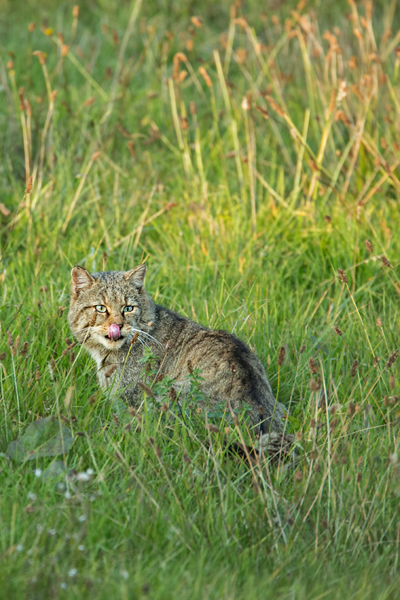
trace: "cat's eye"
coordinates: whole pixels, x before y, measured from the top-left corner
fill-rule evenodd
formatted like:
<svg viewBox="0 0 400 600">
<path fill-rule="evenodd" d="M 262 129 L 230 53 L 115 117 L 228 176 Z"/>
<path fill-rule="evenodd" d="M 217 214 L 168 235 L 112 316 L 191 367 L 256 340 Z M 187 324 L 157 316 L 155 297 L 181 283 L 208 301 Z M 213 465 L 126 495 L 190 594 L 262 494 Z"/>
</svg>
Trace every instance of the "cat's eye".
<svg viewBox="0 0 400 600">
<path fill-rule="evenodd" d="M 132 312 L 137 308 L 133 306 L 125 306 L 123 309 L 124 314 L 126 312 Z"/>
<path fill-rule="evenodd" d="M 107 312 L 107 310 L 105 306 L 103 305 L 96 305 L 95 308 L 96 311 L 100 313 L 104 313 L 103 314 Z"/>
</svg>

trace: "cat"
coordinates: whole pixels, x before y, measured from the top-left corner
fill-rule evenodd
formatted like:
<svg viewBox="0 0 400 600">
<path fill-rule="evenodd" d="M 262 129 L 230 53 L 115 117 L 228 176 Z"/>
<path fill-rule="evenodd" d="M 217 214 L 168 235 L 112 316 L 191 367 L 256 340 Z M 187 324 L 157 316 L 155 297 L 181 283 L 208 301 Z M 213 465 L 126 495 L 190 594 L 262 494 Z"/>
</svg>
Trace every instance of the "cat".
<svg viewBox="0 0 400 600">
<path fill-rule="evenodd" d="M 68 318 L 71 331 L 96 362 L 99 385 L 103 388 L 112 387 L 113 394 L 118 389 L 125 401 L 132 405 L 138 405 L 144 384 L 139 381 L 143 365 L 142 359 L 144 347 L 148 346 L 159 359 L 159 372 L 173 380 L 174 395 L 181 399 L 189 393 L 190 385 L 189 373 L 198 368 L 201 373 L 201 390 L 205 399 L 199 402 L 200 408 L 226 405 L 228 415 L 245 405 L 249 406 L 249 420 L 251 425 L 261 437 L 268 436 L 262 446 L 279 453 L 279 447 L 290 445 L 292 436 L 282 437 L 284 413 L 281 404 L 276 401 L 264 368 L 257 356 L 240 340 L 226 331 L 209 329 L 155 303 L 144 287 L 146 268 L 144 263 L 128 271 L 114 271 L 91 273 L 79 266 L 74 267 L 71 272 L 72 282 L 70 306 Z"/>
</svg>

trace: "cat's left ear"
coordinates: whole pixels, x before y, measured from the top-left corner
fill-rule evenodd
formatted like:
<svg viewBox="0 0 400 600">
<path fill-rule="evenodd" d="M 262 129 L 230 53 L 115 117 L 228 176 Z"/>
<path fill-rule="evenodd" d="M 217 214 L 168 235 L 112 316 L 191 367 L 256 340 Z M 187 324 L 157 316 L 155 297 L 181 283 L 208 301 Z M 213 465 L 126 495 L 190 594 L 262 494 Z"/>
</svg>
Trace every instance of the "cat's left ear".
<svg viewBox="0 0 400 600">
<path fill-rule="evenodd" d="M 147 268 L 145 264 L 141 264 L 133 269 L 124 273 L 124 279 L 132 282 L 136 286 L 140 289 L 144 286 L 145 276 Z"/>
</svg>

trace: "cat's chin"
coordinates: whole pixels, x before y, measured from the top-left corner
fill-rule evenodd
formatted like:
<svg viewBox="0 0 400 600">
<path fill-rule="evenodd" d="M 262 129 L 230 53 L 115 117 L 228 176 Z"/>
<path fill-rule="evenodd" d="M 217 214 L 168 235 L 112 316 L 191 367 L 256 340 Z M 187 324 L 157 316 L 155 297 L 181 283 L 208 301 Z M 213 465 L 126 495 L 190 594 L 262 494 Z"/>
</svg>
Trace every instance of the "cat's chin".
<svg viewBox="0 0 400 600">
<path fill-rule="evenodd" d="M 108 350 L 119 350 L 123 346 L 126 341 L 126 337 L 124 336 L 123 336 L 116 340 L 114 340 L 106 336 L 102 336 L 98 338 L 99 342 Z"/>
</svg>

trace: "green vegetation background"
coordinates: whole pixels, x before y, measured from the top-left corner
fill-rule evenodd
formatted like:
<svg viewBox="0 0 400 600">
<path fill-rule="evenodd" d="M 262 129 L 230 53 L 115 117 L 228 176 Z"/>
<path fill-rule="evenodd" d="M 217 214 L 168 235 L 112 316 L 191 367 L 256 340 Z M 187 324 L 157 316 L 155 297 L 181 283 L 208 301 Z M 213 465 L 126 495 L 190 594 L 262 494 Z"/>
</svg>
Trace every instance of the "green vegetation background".
<svg viewBox="0 0 400 600">
<path fill-rule="evenodd" d="M 399 8 L 397 2 L 242 2 L 127 2 L 85 1 L 76 9 L 73 2 L 2 0 L 0 4 L 0 285 L 0 590 L 8 598 L 265 598 L 398 598 L 399 510 L 398 424 L 399 420 L 397 354 L 399 331 L 399 81 Z M 296 434 L 297 469 L 260 463 L 252 468 L 226 453 L 226 439 L 241 439 L 233 423 L 221 423 L 210 416 L 149 409 L 147 397 L 137 416 L 98 392 L 94 365 L 71 341 L 66 320 L 70 268 L 78 262 L 91 270 L 131 268 L 145 258 L 148 262 L 147 288 L 159 302 L 206 325 L 233 331 L 253 348 L 265 364 L 275 393 L 288 409 L 287 429 Z M 32 422 L 49 416 L 72 433 L 72 448 L 64 454 L 17 461 L 8 457 L 9 444 L 24 435 Z M 208 417 L 221 432 L 205 427 Z"/>
</svg>

